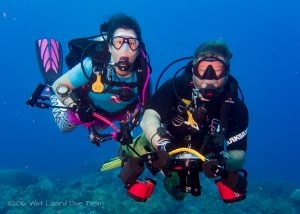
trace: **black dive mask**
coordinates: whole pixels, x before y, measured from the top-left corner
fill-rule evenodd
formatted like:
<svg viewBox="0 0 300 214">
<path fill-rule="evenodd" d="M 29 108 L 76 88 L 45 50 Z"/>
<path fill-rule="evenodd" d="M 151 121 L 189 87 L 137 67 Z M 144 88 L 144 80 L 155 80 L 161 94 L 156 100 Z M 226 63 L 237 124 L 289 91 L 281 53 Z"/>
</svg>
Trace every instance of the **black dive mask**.
<svg viewBox="0 0 300 214">
<path fill-rule="evenodd" d="M 128 57 L 120 57 L 119 61 L 117 63 L 113 64 L 120 69 L 122 71 L 129 71 L 129 70 L 131 66 L 131 64 Z"/>
<path fill-rule="evenodd" d="M 216 57 L 205 57 L 197 62 L 195 66 L 193 67 L 193 71 L 194 75 L 201 79 L 212 80 L 217 80 L 223 78 L 228 72 L 229 67 L 228 66 L 224 61 Z"/>
<path fill-rule="evenodd" d="M 218 76 L 217 78 L 216 72 L 212 65 L 209 65 L 206 69 L 203 76 L 203 79 L 211 80 L 218 79 Z"/>
</svg>

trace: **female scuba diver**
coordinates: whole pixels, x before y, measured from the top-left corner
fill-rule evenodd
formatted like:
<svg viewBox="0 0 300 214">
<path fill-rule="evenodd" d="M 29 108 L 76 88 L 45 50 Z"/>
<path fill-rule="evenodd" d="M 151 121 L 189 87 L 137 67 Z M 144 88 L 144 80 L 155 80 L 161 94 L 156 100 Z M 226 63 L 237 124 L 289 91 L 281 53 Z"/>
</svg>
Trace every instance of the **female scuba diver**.
<svg viewBox="0 0 300 214">
<path fill-rule="evenodd" d="M 66 61 L 68 65 L 73 63 L 72 68 L 56 80 L 52 86 L 54 93 L 50 98 L 52 105 L 69 107 L 68 109 L 58 108 L 53 108 L 53 114 L 56 122 L 61 132 L 70 132 L 80 124 L 89 128 L 89 135 L 91 142 L 99 146 L 107 135 L 101 135 L 97 133 L 110 125 L 114 127 L 112 122 L 130 119 L 138 120 L 147 99 L 148 95 L 150 68 L 147 61 L 147 56 L 144 44 L 142 40 L 140 28 L 138 24 L 133 18 L 121 13 L 113 16 L 105 23 L 101 25 L 101 35 L 95 39 L 95 43 L 88 46 L 79 54 L 81 58 L 80 62 L 70 62 L 70 54 L 67 56 Z M 74 43 L 73 50 L 71 46 L 71 52 L 84 43 L 84 38 L 70 41 Z M 92 112 L 97 112 L 98 116 L 96 119 Z M 98 40 L 102 41 L 97 43 Z"/>
</svg>

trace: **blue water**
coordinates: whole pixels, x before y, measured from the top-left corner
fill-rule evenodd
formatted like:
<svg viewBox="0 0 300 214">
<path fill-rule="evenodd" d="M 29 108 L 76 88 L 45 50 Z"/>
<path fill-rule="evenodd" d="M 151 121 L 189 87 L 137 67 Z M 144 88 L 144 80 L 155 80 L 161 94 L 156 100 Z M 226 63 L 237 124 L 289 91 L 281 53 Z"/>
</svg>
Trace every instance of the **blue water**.
<svg viewBox="0 0 300 214">
<path fill-rule="evenodd" d="M 50 111 L 27 107 L 25 102 L 42 78 L 39 73 L 34 50 L 34 40 L 44 37 L 53 37 L 62 42 L 65 54 L 67 51 L 67 42 L 73 38 L 88 36 L 97 34 L 101 23 L 117 12 L 124 12 L 135 17 L 141 25 L 143 38 L 150 56 L 153 70 L 152 77 L 154 82 L 164 67 L 173 60 L 182 57 L 192 55 L 199 44 L 206 40 L 222 38 L 227 42 L 233 53 L 231 72 L 238 80 L 243 91 L 250 115 L 249 138 L 246 165 L 251 180 L 261 180 L 276 179 L 300 185 L 299 159 L 300 147 L 299 111 L 300 107 L 300 92 L 299 88 L 300 76 L 300 27 L 299 2 L 295 0 L 285 1 L 230 1 L 201 1 L 197 0 L 185 1 L 164 0 L 140 1 L 131 0 L 123 1 L 102 1 L 96 0 L 84 1 L 70 1 L 48 0 L 44 1 L 30 0 L 25 1 L 9 0 L 1 0 L 0 5 L 0 45 L 1 85 L 0 117 L 2 125 L 0 129 L 1 136 L 0 145 L 0 168 L 4 169 L 9 168 L 24 169 L 34 172 L 62 175 L 69 172 L 85 170 L 92 172 L 98 170 L 98 165 L 104 161 L 115 156 L 118 146 L 116 142 L 110 142 L 98 148 L 88 142 L 86 129 L 80 128 L 69 134 L 61 134 L 56 127 Z M 171 77 L 172 71 L 166 76 Z"/>
</svg>

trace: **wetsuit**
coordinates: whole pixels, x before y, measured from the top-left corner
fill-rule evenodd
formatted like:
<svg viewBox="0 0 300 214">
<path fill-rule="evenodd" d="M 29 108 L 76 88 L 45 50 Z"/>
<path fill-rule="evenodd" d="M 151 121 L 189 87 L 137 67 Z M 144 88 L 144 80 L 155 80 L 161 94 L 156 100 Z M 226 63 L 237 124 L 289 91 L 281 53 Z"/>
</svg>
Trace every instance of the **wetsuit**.
<svg viewBox="0 0 300 214">
<path fill-rule="evenodd" d="M 171 142 L 173 147 L 189 147 L 198 151 L 204 154 L 213 153 L 217 153 L 223 150 L 223 142 L 220 142 L 219 128 L 220 122 L 220 110 L 223 102 L 227 87 L 226 86 L 222 94 L 217 98 L 208 102 L 205 102 L 207 113 L 205 120 L 202 124 L 190 124 L 189 115 L 185 109 L 183 103 L 181 103 L 175 94 L 173 88 L 173 80 L 171 79 L 162 85 L 152 97 L 149 103 L 148 109 L 152 109 L 158 113 L 161 119 L 160 122 L 166 125 L 166 129 L 171 133 L 172 137 Z M 238 98 L 236 98 L 230 108 L 230 113 L 228 116 L 228 130 L 224 137 L 226 140 L 225 147 L 227 151 L 234 150 L 241 150 L 246 151 L 247 147 L 247 139 L 248 113 L 247 108 L 243 102 Z M 191 83 L 191 75 L 186 73 L 176 79 L 175 84 L 176 91 L 181 98 L 192 101 L 192 92 L 193 86 Z M 201 106 L 202 102 L 197 98 L 197 105 Z M 229 80 L 226 85 L 230 84 Z"/>
</svg>

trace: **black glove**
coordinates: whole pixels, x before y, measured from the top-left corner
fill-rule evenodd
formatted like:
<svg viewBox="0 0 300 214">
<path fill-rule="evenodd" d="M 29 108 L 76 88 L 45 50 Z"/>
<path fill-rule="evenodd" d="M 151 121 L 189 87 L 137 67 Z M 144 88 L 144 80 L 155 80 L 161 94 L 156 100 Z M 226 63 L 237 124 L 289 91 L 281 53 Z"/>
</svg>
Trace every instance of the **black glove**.
<svg viewBox="0 0 300 214">
<path fill-rule="evenodd" d="M 133 138 L 131 132 L 132 131 L 134 127 L 130 126 L 133 124 L 125 122 L 121 122 L 120 125 L 120 132 L 118 132 L 116 136 L 116 140 L 122 145 L 128 145 L 132 143 L 133 142 Z"/>
<path fill-rule="evenodd" d="M 82 104 L 77 104 L 73 106 L 74 111 L 78 116 L 80 120 L 80 121 L 85 123 L 94 121 L 95 119 L 93 115 L 93 112 L 95 112 L 94 108 L 90 105 Z"/>
<path fill-rule="evenodd" d="M 156 158 L 152 160 L 152 162 L 153 166 L 159 169 L 164 169 L 168 167 L 169 165 L 170 156 L 169 156 L 168 152 L 167 152 L 164 150 L 156 150 L 154 153 L 156 154 Z"/>
<path fill-rule="evenodd" d="M 213 157 L 211 160 L 205 161 L 202 165 L 203 170 L 205 174 L 208 178 L 213 178 L 219 176 L 221 176 L 224 171 L 225 165 L 226 165 L 226 161 L 228 158 L 225 152 L 221 151 L 223 152 L 221 152 Z"/>
<path fill-rule="evenodd" d="M 203 171 L 205 175 L 209 178 L 213 178 L 219 176 L 221 172 L 222 168 L 222 164 L 221 166 L 220 164 L 216 159 L 212 159 L 212 160 L 205 161 L 202 165 Z"/>
</svg>

